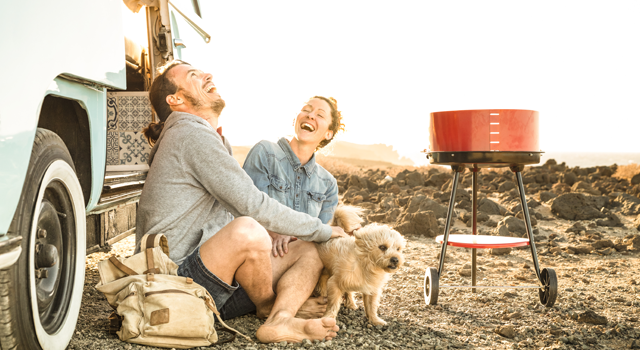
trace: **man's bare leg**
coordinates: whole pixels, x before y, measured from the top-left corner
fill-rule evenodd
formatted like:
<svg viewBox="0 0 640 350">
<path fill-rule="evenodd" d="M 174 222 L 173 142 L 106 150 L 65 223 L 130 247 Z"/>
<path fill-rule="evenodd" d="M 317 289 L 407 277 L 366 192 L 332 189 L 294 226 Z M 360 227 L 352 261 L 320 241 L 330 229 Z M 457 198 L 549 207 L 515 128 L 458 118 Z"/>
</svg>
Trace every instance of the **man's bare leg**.
<svg viewBox="0 0 640 350">
<path fill-rule="evenodd" d="M 282 278 L 284 285 L 297 290 L 301 296 L 306 295 L 301 305 L 296 297 L 295 304 L 291 307 L 297 307 L 296 317 L 307 319 L 323 317 L 326 307 L 326 298 L 321 297 L 315 298 L 310 297 L 318 281 L 323 266 L 317 254 L 317 250 L 314 243 L 302 241 L 289 242 L 289 252 L 282 257 L 271 257 L 273 277 L 273 289 L 281 293 L 277 288 Z"/>
<path fill-rule="evenodd" d="M 272 278 L 270 254 L 271 250 L 271 240 L 264 228 L 253 219 L 246 217 L 241 217 L 232 221 L 201 246 L 200 251 L 201 258 L 205 266 L 214 274 L 228 284 L 232 285 L 234 277 L 243 288 L 256 307 L 257 316 L 263 318 L 269 315 L 275 300 L 275 295 L 272 285 Z"/>
<path fill-rule="evenodd" d="M 277 296 L 271 312 L 267 320 L 258 330 L 256 335 L 259 340 L 266 343 L 277 342 L 285 340 L 291 342 L 299 342 L 305 339 L 331 340 L 339 329 L 334 318 L 328 318 L 304 320 L 295 317 L 299 309 L 309 298 L 318 280 L 322 268 L 322 264 L 314 244 L 301 241 L 290 243 L 290 252 L 283 257 L 277 258 L 272 258 L 273 279 Z"/>
</svg>

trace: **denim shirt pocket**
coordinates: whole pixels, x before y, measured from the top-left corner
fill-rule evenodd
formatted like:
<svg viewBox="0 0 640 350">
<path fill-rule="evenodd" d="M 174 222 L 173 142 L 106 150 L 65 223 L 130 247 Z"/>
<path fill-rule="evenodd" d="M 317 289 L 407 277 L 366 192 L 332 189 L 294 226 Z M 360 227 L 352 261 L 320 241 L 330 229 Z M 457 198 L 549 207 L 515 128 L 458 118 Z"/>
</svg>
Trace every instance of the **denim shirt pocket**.
<svg viewBox="0 0 640 350">
<path fill-rule="evenodd" d="M 307 211 L 308 214 L 313 217 L 318 217 L 322 208 L 322 203 L 326 200 L 327 196 L 325 194 L 309 191 L 307 191 L 308 196 Z"/>
<path fill-rule="evenodd" d="M 275 199 L 282 204 L 287 205 L 286 196 L 290 188 L 290 184 L 286 180 L 282 179 L 275 175 L 271 174 L 268 176 L 270 181 L 269 192 L 269 196 Z"/>
</svg>

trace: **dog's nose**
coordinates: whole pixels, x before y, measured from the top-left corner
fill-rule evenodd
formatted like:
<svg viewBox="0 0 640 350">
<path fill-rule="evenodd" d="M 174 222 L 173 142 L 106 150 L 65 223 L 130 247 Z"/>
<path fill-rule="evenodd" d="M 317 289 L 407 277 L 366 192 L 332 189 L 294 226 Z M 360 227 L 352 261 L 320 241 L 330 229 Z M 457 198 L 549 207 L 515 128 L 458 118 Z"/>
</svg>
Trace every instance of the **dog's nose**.
<svg viewBox="0 0 640 350">
<path fill-rule="evenodd" d="M 395 265 L 397 265 L 399 261 L 397 257 L 392 257 L 390 260 L 391 263 Z"/>
</svg>

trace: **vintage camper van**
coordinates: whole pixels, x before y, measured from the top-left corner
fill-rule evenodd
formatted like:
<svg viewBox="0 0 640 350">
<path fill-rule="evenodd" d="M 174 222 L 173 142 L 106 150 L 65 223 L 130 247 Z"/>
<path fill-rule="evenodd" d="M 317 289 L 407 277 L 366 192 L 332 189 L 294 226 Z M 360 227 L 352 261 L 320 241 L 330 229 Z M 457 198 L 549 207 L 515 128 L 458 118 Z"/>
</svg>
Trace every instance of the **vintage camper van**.
<svg viewBox="0 0 640 350">
<path fill-rule="evenodd" d="M 0 75 L 0 349 L 65 349 L 74 333 L 83 292 L 86 253 L 102 249 L 135 231 L 136 206 L 146 176 L 149 147 L 140 131 L 153 117 L 146 93 L 154 76 L 154 68 L 174 58 L 182 58 L 188 54 L 187 46 L 206 45 L 211 38 L 203 28 L 199 0 L 71 0 L 53 1 L 37 0 L 33 1 L 4 1 L 0 15 L 1 40 Z M 126 11 L 141 12 L 146 29 L 146 42 L 135 42 L 123 34 L 123 15 Z M 195 33 L 199 40 L 185 43 L 178 33 Z"/>
</svg>

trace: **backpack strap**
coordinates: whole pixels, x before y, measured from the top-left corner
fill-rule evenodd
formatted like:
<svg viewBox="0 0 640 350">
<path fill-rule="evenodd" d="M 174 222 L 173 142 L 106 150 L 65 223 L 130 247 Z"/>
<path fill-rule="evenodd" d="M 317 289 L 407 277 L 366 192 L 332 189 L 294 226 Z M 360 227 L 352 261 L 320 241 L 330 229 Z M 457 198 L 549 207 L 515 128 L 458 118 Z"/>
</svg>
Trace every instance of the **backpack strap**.
<svg viewBox="0 0 640 350">
<path fill-rule="evenodd" d="M 159 269 L 155 267 L 154 260 L 153 248 L 146 248 L 145 252 L 147 261 L 147 265 L 148 269 L 142 273 L 146 274 L 159 274 L 160 270 Z"/>
<path fill-rule="evenodd" d="M 117 268 L 128 276 L 137 275 L 139 274 L 132 269 L 125 265 L 121 262 L 114 256 L 111 256 L 108 260 Z"/>
<path fill-rule="evenodd" d="M 167 237 L 162 234 L 147 234 L 142 237 L 140 241 L 141 251 L 144 251 L 149 248 L 154 248 L 158 246 L 162 247 L 163 252 L 169 256 L 169 247 Z"/>
</svg>

